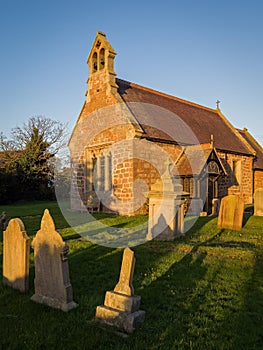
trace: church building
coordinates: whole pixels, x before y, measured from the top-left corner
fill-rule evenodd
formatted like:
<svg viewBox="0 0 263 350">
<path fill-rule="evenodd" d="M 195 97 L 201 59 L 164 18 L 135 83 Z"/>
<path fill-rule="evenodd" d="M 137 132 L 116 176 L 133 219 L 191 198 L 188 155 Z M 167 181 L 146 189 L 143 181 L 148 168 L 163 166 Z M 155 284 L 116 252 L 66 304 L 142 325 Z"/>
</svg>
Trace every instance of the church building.
<svg viewBox="0 0 263 350">
<path fill-rule="evenodd" d="M 72 172 L 71 195 L 71 206 L 72 210 L 94 209 L 115 212 L 121 215 L 130 215 L 147 212 L 147 192 L 156 181 L 160 179 L 165 170 L 168 158 L 170 173 L 181 183 L 184 193 L 188 193 L 189 201 L 199 201 L 199 210 L 211 215 L 213 199 L 220 199 L 229 194 L 237 194 L 248 204 L 253 203 L 253 194 L 256 188 L 263 187 L 263 149 L 247 130 L 236 129 L 222 113 L 218 104 L 216 110 L 127 81 L 117 78 L 114 68 L 115 51 L 104 33 L 98 31 L 87 61 L 89 69 L 88 87 L 84 103 L 69 142 Z"/>
</svg>

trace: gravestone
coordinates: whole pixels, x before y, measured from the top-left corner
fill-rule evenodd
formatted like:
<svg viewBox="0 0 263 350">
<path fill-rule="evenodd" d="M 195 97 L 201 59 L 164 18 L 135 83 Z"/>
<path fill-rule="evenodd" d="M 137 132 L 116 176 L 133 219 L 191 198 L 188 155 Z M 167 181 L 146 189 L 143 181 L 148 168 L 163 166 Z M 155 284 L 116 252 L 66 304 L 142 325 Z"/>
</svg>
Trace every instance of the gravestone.
<svg viewBox="0 0 263 350">
<path fill-rule="evenodd" d="M 32 245 L 34 250 L 35 270 L 35 278 L 34 282 L 35 286 L 35 293 L 30 300 L 60 309 L 64 311 L 68 311 L 78 306 L 73 300 L 73 292 L 69 277 L 69 273 L 67 255 L 69 249 L 58 232 L 56 232 L 54 222 L 47 209 L 46 208 L 41 223 L 41 227 L 33 240 Z"/>
<path fill-rule="evenodd" d="M 105 295 L 104 305 L 96 307 L 96 320 L 115 327 L 119 330 L 123 331 L 127 333 L 132 333 L 138 325 L 144 321 L 145 315 L 145 311 L 139 310 L 141 297 L 134 295 L 134 289 L 132 284 L 135 262 L 134 252 L 130 248 L 125 248 L 124 250 L 119 280 L 113 291 L 107 291 Z"/>
<path fill-rule="evenodd" d="M 223 197 L 221 201 L 218 219 L 218 228 L 221 228 L 233 230 L 239 230 L 243 227 L 242 226 L 244 207 L 244 203 L 242 199 L 238 196 L 234 195 L 228 195 L 230 196 Z"/>
<path fill-rule="evenodd" d="M 29 238 L 26 233 L 23 222 L 20 219 L 16 218 L 10 220 L 8 225 L 6 229 L 3 234 L 3 283 L 9 286 L 22 292 L 27 292 L 29 288 L 29 264 L 30 242 Z"/>
<path fill-rule="evenodd" d="M 203 210 L 204 204 L 202 199 L 200 198 L 191 198 L 191 204 L 188 211 L 189 215 L 194 216 L 199 216 L 202 211 L 203 213 Z"/>
<path fill-rule="evenodd" d="M 220 208 L 220 199 L 216 198 L 213 198 L 212 201 L 212 211 L 211 216 L 218 216 Z"/>
<path fill-rule="evenodd" d="M 254 194 L 254 215 L 257 216 L 263 216 L 263 188 L 257 188 Z"/>
<path fill-rule="evenodd" d="M 170 172 L 170 163 L 166 161 L 167 168 L 165 172 L 157 182 L 151 186 L 151 189 L 148 194 L 149 202 L 149 214 L 148 227 L 147 240 L 172 240 L 176 237 L 184 234 L 184 203 L 186 198 L 189 197 L 189 193 L 183 192 L 182 186 L 175 177 L 172 176 Z"/>
<path fill-rule="evenodd" d="M 6 229 L 9 221 L 9 219 L 6 213 L 7 212 L 2 212 L 2 215 L 0 217 L 0 228 L 4 230 Z"/>
</svg>

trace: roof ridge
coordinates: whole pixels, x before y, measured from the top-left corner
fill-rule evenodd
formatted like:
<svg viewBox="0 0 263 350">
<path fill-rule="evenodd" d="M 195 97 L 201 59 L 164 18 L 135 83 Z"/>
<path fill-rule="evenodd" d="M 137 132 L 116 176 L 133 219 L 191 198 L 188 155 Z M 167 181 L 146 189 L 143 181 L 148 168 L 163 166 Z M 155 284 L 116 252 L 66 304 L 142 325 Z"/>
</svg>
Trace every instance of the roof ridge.
<svg viewBox="0 0 263 350">
<path fill-rule="evenodd" d="M 255 151 L 252 147 L 244 138 L 237 129 L 231 123 L 224 115 L 219 108 L 216 111 L 219 116 L 228 126 L 237 137 L 240 140 L 250 153 L 249 154 L 255 155 Z"/>
<path fill-rule="evenodd" d="M 217 113 L 217 109 L 215 109 L 200 105 L 200 104 L 183 99 L 166 93 L 165 92 L 161 92 L 157 90 L 140 85 L 126 80 L 118 78 L 115 79 L 118 80 L 128 84 L 131 86 L 138 88 L 142 90 L 150 92 L 155 94 L 158 95 L 175 100 L 195 107 L 212 112 Z"/>
<path fill-rule="evenodd" d="M 249 129 L 246 128 L 242 129 L 238 129 L 239 131 L 244 133 L 248 136 L 249 140 L 253 143 L 253 145 L 257 147 L 263 152 L 263 148 L 259 143 L 248 130 Z"/>
</svg>

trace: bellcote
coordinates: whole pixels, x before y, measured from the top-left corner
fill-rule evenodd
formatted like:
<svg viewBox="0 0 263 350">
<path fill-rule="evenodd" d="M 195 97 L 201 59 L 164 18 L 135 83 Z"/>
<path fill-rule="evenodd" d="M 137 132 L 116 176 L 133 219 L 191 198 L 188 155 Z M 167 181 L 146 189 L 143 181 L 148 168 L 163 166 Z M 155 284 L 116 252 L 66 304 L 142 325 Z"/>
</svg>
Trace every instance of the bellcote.
<svg viewBox="0 0 263 350">
<path fill-rule="evenodd" d="M 98 30 L 95 39 L 87 61 L 89 68 L 90 75 L 88 81 L 89 87 L 87 93 L 87 97 L 93 93 L 96 88 L 96 92 L 100 92 L 106 89 L 106 92 L 113 92 L 113 93 L 117 91 L 116 76 L 114 69 L 114 59 L 116 55 L 116 52 L 107 39 L 105 34 Z"/>
</svg>

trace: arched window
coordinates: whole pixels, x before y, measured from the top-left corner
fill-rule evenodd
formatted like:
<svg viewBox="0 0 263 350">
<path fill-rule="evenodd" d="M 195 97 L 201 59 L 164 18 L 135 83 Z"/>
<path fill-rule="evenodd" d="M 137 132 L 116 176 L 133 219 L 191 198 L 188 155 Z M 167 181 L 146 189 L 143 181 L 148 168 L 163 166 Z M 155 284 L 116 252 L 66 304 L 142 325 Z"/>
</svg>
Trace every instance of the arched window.
<svg viewBox="0 0 263 350">
<path fill-rule="evenodd" d="M 96 52 L 95 51 L 92 57 L 92 71 L 95 72 L 98 70 L 98 65 L 97 60 L 98 56 Z"/>
<path fill-rule="evenodd" d="M 110 152 L 105 156 L 105 167 L 104 186 L 105 191 L 108 191 L 112 189 L 112 156 Z"/>
<path fill-rule="evenodd" d="M 241 164 L 242 166 L 241 160 L 233 160 L 232 163 L 233 178 L 235 186 L 236 185 L 240 185 L 241 181 L 242 172 L 242 168 Z"/>
<path fill-rule="evenodd" d="M 211 160 L 208 164 L 208 173 L 210 174 L 219 175 L 220 173 L 219 167 L 217 163 L 213 160 Z"/>
<path fill-rule="evenodd" d="M 100 51 L 99 56 L 99 67 L 100 71 L 102 69 L 104 69 L 105 65 L 105 51 L 103 47 Z"/>
<path fill-rule="evenodd" d="M 101 154 L 100 158 L 99 156 L 100 166 L 100 170 L 99 168 L 100 174 L 100 178 L 98 179 L 99 181 L 99 190 L 102 191 L 105 189 L 105 158 L 104 154 Z"/>
<path fill-rule="evenodd" d="M 92 189 L 94 192 L 95 188 L 95 183 L 97 179 L 95 178 L 97 178 L 96 173 L 97 157 L 96 158 L 95 154 L 93 154 L 92 161 L 92 171 L 91 175 Z"/>
</svg>

